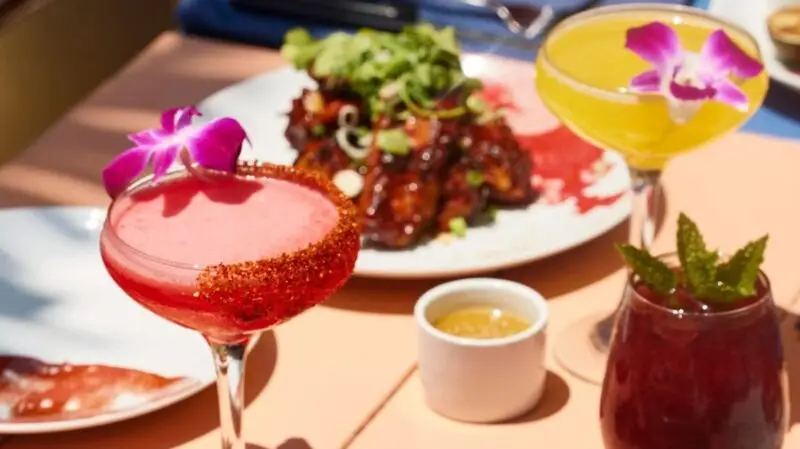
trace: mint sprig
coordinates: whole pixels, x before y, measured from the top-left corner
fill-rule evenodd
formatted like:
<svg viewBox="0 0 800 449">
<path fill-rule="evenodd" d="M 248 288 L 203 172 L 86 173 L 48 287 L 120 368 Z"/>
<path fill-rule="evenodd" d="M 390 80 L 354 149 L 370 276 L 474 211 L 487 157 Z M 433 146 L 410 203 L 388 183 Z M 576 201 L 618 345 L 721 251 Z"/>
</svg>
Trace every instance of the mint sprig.
<svg viewBox="0 0 800 449">
<path fill-rule="evenodd" d="M 685 214 L 681 213 L 678 220 L 677 243 L 677 252 L 683 272 L 689 285 L 695 290 L 713 284 L 716 278 L 718 255 L 716 251 L 708 251 L 704 239 L 697 225 Z"/>
<path fill-rule="evenodd" d="M 678 276 L 672 269 L 659 259 L 651 255 L 646 251 L 635 247 L 629 244 L 620 244 L 616 247 L 625 260 L 627 264 L 639 278 L 643 282 L 654 291 L 660 294 L 667 295 L 672 293 L 678 285 Z"/>
<path fill-rule="evenodd" d="M 756 295 L 756 288 L 755 288 L 759 273 L 759 268 L 764 260 L 764 255 L 768 241 L 768 235 L 751 242 L 739 250 L 726 262 L 720 265 L 717 269 L 717 282 L 732 287 L 739 295 L 745 297 Z"/>
<path fill-rule="evenodd" d="M 693 293 L 697 299 L 710 302 L 727 303 L 753 296 L 757 293 L 757 285 L 760 266 L 763 262 L 768 239 L 768 235 L 751 242 L 739 250 L 727 260 L 721 260 L 717 252 L 708 249 L 698 226 L 685 214 L 681 213 L 678 220 L 677 249 L 681 275 L 672 267 L 645 251 L 629 245 L 618 245 L 618 249 L 629 267 L 643 283 L 657 293 L 664 295 L 672 294 L 676 288 L 683 288 Z"/>
</svg>

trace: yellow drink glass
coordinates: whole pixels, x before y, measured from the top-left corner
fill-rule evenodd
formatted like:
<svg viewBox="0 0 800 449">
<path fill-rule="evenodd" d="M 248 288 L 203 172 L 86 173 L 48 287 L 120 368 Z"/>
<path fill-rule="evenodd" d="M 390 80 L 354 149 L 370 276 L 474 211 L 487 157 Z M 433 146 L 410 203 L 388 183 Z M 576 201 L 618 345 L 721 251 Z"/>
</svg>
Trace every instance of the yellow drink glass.
<svg viewBox="0 0 800 449">
<path fill-rule="evenodd" d="M 654 238 L 660 174 L 670 159 L 678 155 L 695 149 L 738 128 L 761 106 L 770 83 L 761 63 L 761 54 L 755 39 L 742 29 L 698 9 L 683 6 L 651 4 L 629 4 L 592 9 L 565 19 L 548 34 L 536 62 L 536 87 L 546 107 L 576 134 L 599 146 L 620 152 L 630 168 L 634 202 L 630 225 L 630 244 L 648 248 Z M 613 319 L 612 315 L 602 320 L 582 320 L 570 329 L 556 347 L 556 356 L 565 368 L 589 381 L 601 383 Z"/>
</svg>

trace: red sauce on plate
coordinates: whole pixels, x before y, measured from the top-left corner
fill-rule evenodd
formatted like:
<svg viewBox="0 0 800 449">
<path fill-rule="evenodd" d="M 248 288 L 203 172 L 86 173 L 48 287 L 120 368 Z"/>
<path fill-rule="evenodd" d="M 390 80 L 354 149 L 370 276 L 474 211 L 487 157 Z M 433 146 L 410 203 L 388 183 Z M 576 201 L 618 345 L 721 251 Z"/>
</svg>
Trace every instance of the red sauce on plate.
<svg viewBox="0 0 800 449">
<path fill-rule="evenodd" d="M 492 109 L 498 109 L 502 108 L 514 112 L 520 112 L 521 108 L 516 103 L 510 89 L 506 85 L 499 83 L 495 83 L 484 81 L 480 95 L 484 102 Z"/>
<path fill-rule="evenodd" d="M 597 207 L 612 205 L 624 195 L 624 191 L 607 196 L 590 196 L 585 193 L 585 189 L 598 181 L 612 169 L 612 164 L 603 158 L 605 151 L 583 140 L 565 127 L 561 127 L 541 134 L 517 135 L 521 147 L 528 151 L 533 161 L 534 169 L 533 184 L 535 189 L 540 192 L 540 201 L 549 204 L 558 204 L 574 199 L 578 212 L 584 214 Z"/>
<path fill-rule="evenodd" d="M 17 356 L 0 356 L 0 421 L 22 422 L 63 420 L 91 416 L 127 408 L 151 401 L 168 392 L 167 388 L 184 379 L 180 378 L 167 378 L 157 375 L 124 368 L 96 365 L 50 364 L 33 358 Z"/>
<path fill-rule="evenodd" d="M 549 204 L 558 204 L 574 199 L 577 210 L 580 214 L 584 214 L 598 207 L 612 205 L 624 195 L 625 191 L 606 196 L 590 196 L 584 193 L 585 189 L 595 183 L 609 172 L 612 166 L 604 157 L 605 151 L 585 141 L 563 126 L 540 134 L 522 134 L 517 136 L 520 146 L 528 152 L 533 161 L 534 169 L 533 186 L 541 195 L 539 201 Z M 506 85 L 485 80 L 481 95 L 483 100 L 493 109 L 502 108 L 510 112 L 523 112 L 514 99 L 511 89 Z"/>
</svg>

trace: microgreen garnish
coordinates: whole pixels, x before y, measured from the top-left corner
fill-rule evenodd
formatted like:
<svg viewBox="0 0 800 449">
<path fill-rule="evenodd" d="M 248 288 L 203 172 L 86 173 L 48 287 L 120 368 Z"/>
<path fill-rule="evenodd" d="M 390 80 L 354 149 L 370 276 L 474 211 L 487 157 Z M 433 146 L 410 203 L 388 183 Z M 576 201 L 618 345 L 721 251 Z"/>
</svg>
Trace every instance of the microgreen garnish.
<svg viewBox="0 0 800 449">
<path fill-rule="evenodd" d="M 644 250 L 626 244 L 618 245 L 618 249 L 629 267 L 640 281 L 659 294 L 670 295 L 679 287 L 687 290 L 701 300 L 712 302 L 729 302 L 755 295 L 760 266 L 763 262 L 768 236 L 750 242 L 726 260 L 721 260 L 717 252 L 708 249 L 697 225 L 684 214 L 680 214 L 678 222 L 677 240 L 679 267 L 670 267 Z"/>
<path fill-rule="evenodd" d="M 317 124 L 313 126 L 311 130 L 314 137 L 322 137 L 326 134 L 326 129 L 324 125 L 320 124 Z"/>
<path fill-rule="evenodd" d="M 484 182 L 484 178 L 483 174 L 479 171 L 475 170 L 469 170 L 466 175 L 467 184 L 471 187 L 480 187 Z"/>
<path fill-rule="evenodd" d="M 393 129 L 388 129 L 379 131 L 376 138 L 377 146 L 383 151 L 391 154 L 403 156 L 409 154 L 410 150 L 410 139 L 408 135 L 404 130 L 397 128 Z"/>
<path fill-rule="evenodd" d="M 661 94 L 669 101 L 671 115 L 674 121 L 682 123 L 688 120 L 698 109 L 702 102 L 711 100 L 727 104 L 743 112 L 748 110 L 749 104 L 747 96 L 729 77 L 732 75 L 740 79 L 752 78 L 760 74 L 763 68 L 761 63 L 738 47 L 734 41 L 721 29 L 711 33 L 698 54 L 684 49 L 675 30 L 667 24 L 659 22 L 654 22 L 641 26 L 628 29 L 624 46 L 652 65 L 653 69 L 644 72 L 634 77 L 630 82 L 630 88 L 633 92 Z"/>
<path fill-rule="evenodd" d="M 144 172 L 151 160 L 153 167 L 152 181 L 156 181 L 163 176 L 178 158 L 187 165 L 194 163 L 201 167 L 217 171 L 234 172 L 243 142 L 248 137 L 238 121 L 228 117 L 215 119 L 201 126 L 193 126 L 192 119 L 200 114 L 195 107 L 172 108 L 162 113 L 160 128 L 149 129 L 127 136 L 135 145 L 114 158 L 105 168 L 102 173 L 103 184 L 108 194 L 114 198 L 124 191 L 134 180 Z"/>
<path fill-rule="evenodd" d="M 488 109 L 488 105 L 484 99 L 477 95 L 473 94 L 466 99 L 466 104 L 470 111 L 476 114 L 480 114 L 484 112 Z"/>
<path fill-rule="evenodd" d="M 448 225 L 450 232 L 454 235 L 462 238 L 466 236 L 468 225 L 464 217 L 457 217 L 449 220 Z"/>
<path fill-rule="evenodd" d="M 409 111 L 421 116 L 451 117 L 466 114 L 468 108 L 460 107 L 442 110 L 438 106 L 438 100 L 444 95 L 458 89 L 466 96 L 482 87 L 480 81 L 465 76 L 460 65 L 460 52 L 454 29 L 450 27 L 438 29 L 429 24 L 419 24 L 406 27 L 400 34 L 363 29 L 354 34 L 334 33 L 319 41 L 302 29 L 293 29 L 286 34 L 284 44 L 281 49 L 282 55 L 298 69 L 306 70 L 316 78 L 330 85 L 345 84 L 366 102 L 373 118 L 386 114 L 393 115 Z"/>
</svg>

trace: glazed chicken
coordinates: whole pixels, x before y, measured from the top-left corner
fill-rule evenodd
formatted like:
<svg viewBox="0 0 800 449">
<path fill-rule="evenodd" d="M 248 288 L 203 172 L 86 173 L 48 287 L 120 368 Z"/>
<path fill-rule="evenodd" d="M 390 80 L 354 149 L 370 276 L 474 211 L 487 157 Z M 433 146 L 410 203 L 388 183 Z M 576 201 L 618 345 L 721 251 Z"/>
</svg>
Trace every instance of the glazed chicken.
<svg viewBox="0 0 800 449">
<path fill-rule="evenodd" d="M 449 167 L 444 184 L 440 211 L 437 218 L 437 229 L 442 232 L 448 232 L 453 219 L 463 218 L 468 222 L 476 220 L 486 210 L 488 198 L 488 190 L 482 185 L 478 185 L 471 179 L 471 173 L 475 172 L 469 159 L 465 157 Z"/>
<path fill-rule="evenodd" d="M 472 225 L 484 216 L 490 204 L 509 205 L 528 205 L 536 198 L 531 184 L 532 166 L 530 157 L 519 146 L 511 130 L 501 117 L 479 125 L 473 121 L 410 117 L 403 123 L 380 121 L 374 126 L 373 135 L 391 127 L 401 127 L 407 134 L 411 144 L 408 154 L 394 154 L 380 150 L 373 138 L 363 152 L 363 159 L 353 158 L 353 147 L 347 152 L 342 146 L 357 145 L 352 139 L 340 140 L 335 136 L 345 109 L 354 107 L 354 103 L 337 99 L 329 93 L 315 97 L 316 91 L 304 90 L 302 96 L 293 101 L 286 136 L 292 146 L 299 151 L 294 166 L 301 169 L 312 170 L 331 178 L 342 171 L 353 170 L 363 175 L 363 185 L 353 197 L 361 213 L 363 234 L 366 244 L 397 249 L 409 247 L 419 242 L 424 236 L 449 231 L 453 220 L 461 219 Z"/>
<path fill-rule="evenodd" d="M 401 249 L 415 245 L 425 237 L 441 232 L 453 232 L 453 224 L 472 225 L 484 222 L 490 205 L 524 206 L 533 202 L 536 196 L 531 183 L 532 163 L 528 154 L 521 149 L 502 115 L 480 116 L 474 113 L 463 113 L 455 117 L 421 116 L 407 112 L 402 116 L 372 118 L 363 102 L 343 84 L 334 85 L 324 79 L 315 79 L 320 86 L 319 90 L 304 89 L 299 97 L 293 100 L 285 135 L 290 145 L 299 152 L 294 164 L 298 168 L 317 172 L 333 180 L 357 205 L 362 219 L 362 231 L 365 244 L 386 248 Z M 403 131 L 408 144 L 400 151 L 387 151 L 379 146 L 378 137 L 385 130 Z M 457 89 L 439 97 L 434 111 L 459 110 L 466 102 L 464 93 Z M 343 173 L 357 185 L 341 186 L 337 177 Z"/>
<path fill-rule="evenodd" d="M 534 202 L 536 194 L 532 187 L 532 163 L 528 152 L 521 149 L 505 119 L 505 107 L 492 100 L 482 81 L 464 72 L 456 29 L 449 27 L 439 28 L 427 23 L 416 23 L 394 33 L 363 28 L 355 33 L 332 33 L 319 39 L 305 29 L 297 28 L 287 31 L 280 53 L 297 69 L 302 71 L 316 83 L 317 89 L 306 89 L 293 101 L 285 134 L 292 147 L 299 152 L 294 166 L 324 174 L 359 207 L 364 244 L 396 249 L 408 248 L 443 231 L 462 238 L 470 227 L 492 222 L 492 206 L 524 206 Z"/>
<path fill-rule="evenodd" d="M 488 191 L 489 200 L 497 203 L 509 205 L 529 205 L 535 198 L 535 193 L 531 185 L 532 165 L 530 156 L 520 148 L 509 126 L 501 119 L 496 119 L 491 122 L 483 125 L 473 124 L 468 127 L 465 135 L 467 143 L 466 158 L 472 162 L 475 169 L 479 170 Z"/>
<path fill-rule="evenodd" d="M 289 122 L 284 134 L 291 146 L 302 154 L 307 149 L 310 142 L 332 136 L 339 124 L 342 108 L 347 107 L 357 110 L 358 102 L 348 98 L 338 90 L 326 91 L 317 91 L 303 88 L 301 95 L 293 100 L 291 108 L 287 115 Z"/>
<path fill-rule="evenodd" d="M 434 120 L 412 118 L 406 121 L 403 127 L 410 137 L 411 147 L 409 155 L 395 155 L 381 151 L 377 148 L 372 149 L 367 160 L 365 181 L 359 204 L 363 222 L 363 235 L 367 243 L 394 248 L 404 248 L 416 243 L 423 234 L 435 225 L 442 191 L 443 177 L 449 153 L 447 142 L 440 139 L 441 124 Z"/>
</svg>

